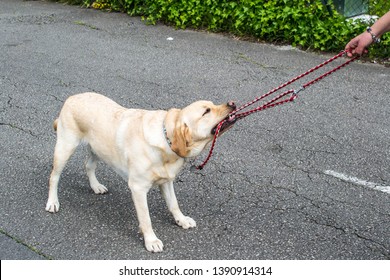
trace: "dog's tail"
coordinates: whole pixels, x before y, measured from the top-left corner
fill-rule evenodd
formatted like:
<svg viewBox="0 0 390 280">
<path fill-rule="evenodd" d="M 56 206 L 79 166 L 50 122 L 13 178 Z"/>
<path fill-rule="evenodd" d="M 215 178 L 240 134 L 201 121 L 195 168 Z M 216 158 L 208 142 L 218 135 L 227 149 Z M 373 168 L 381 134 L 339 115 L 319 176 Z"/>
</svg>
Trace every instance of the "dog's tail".
<svg viewBox="0 0 390 280">
<path fill-rule="evenodd" d="M 56 119 L 53 123 L 53 127 L 55 131 L 57 131 L 58 121 L 58 119 Z"/>
</svg>

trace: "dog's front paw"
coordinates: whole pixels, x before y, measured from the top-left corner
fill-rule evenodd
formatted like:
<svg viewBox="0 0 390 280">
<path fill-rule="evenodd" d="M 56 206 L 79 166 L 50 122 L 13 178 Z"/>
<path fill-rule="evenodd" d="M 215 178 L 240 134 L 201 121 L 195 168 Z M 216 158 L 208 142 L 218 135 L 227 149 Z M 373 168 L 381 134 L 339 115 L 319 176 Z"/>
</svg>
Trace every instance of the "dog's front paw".
<svg viewBox="0 0 390 280">
<path fill-rule="evenodd" d="M 47 202 L 45 210 L 49 212 L 54 213 L 58 212 L 59 210 L 60 205 L 58 200 L 54 201 L 49 201 Z"/>
<path fill-rule="evenodd" d="M 151 240 L 145 240 L 145 245 L 147 250 L 150 252 L 156 253 L 157 252 L 162 252 L 163 250 L 163 245 L 162 241 L 156 238 L 157 239 Z"/>
<path fill-rule="evenodd" d="M 176 223 L 184 229 L 188 229 L 191 228 L 196 227 L 196 222 L 191 218 L 187 216 L 183 216 L 183 218 L 176 220 Z"/>
<path fill-rule="evenodd" d="M 96 194 L 104 194 L 108 192 L 108 190 L 104 185 L 100 184 L 94 184 L 96 185 L 91 185 L 91 187 L 95 193 Z"/>
</svg>

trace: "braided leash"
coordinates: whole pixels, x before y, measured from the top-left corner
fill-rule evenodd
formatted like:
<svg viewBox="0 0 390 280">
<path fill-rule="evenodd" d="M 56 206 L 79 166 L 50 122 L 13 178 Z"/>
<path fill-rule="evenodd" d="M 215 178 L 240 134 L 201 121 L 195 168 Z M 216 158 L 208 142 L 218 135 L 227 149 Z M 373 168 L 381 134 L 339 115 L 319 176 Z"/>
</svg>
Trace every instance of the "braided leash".
<svg viewBox="0 0 390 280">
<path fill-rule="evenodd" d="M 264 104 L 253 109 L 245 112 L 239 113 L 238 112 L 267 97 L 285 87 L 308 75 L 313 72 L 335 60 L 343 56 L 347 52 L 345 49 L 335 56 L 312 68 L 298 76 L 279 86 L 273 89 L 264 95 L 260 96 L 236 109 L 230 113 L 228 117 L 220 122 L 217 127 L 215 132 L 213 141 L 208 155 L 206 159 L 200 165 L 191 167 L 191 170 L 202 170 L 212 156 L 215 145 L 220 131 L 222 127 L 226 122 L 233 123 L 249 115 L 266 109 L 271 108 L 294 101 L 297 97 L 299 92 L 303 91 L 309 86 L 319 81 L 342 68 L 358 58 L 359 57 L 354 57 L 350 59 L 342 64 L 327 72 L 308 82 L 303 85 L 297 90 L 288 90 L 277 96 Z M 290 96 L 282 100 L 282 98 L 290 94 Z"/>
</svg>

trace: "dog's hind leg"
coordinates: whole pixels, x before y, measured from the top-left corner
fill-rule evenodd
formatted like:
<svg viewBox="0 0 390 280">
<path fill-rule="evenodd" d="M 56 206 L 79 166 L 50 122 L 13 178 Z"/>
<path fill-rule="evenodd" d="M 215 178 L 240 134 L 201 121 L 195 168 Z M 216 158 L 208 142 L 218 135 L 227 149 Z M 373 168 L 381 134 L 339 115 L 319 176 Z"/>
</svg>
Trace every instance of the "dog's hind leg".
<svg viewBox="0 0 390 280">
<path fill-rule="evenodd" d="M 96 171 L 97 164 L 98 160 L 97 156 L 96 156 L 89 145 L 88 144 L 88 149 L 89 151 L 87 160 L 85 165 L 88 178 L 89 178 L 90 186 L 95 193 L 96 194 L 102 194 L 107 193 L 107 189 L 104 185 L 100 184 L 96 177 L 95 171 Z"/>
<path fill-rule="evenodd" d="M 62 172 L 66 164 L 70 157 L 74 152 L 81 140 L 78 136 L 70 132 L 67 133 L 65 129 L 62 128 L 59 122 L 57 130 L 57 142 L 55 148 L 53 164 L 53 168 L 50 176 L 49 185 L 49 191 L 48 200 L 46 206 L 46 211 L 54 213 L 59 211 L 58 188 L 58 183 Z"/>
</svg>

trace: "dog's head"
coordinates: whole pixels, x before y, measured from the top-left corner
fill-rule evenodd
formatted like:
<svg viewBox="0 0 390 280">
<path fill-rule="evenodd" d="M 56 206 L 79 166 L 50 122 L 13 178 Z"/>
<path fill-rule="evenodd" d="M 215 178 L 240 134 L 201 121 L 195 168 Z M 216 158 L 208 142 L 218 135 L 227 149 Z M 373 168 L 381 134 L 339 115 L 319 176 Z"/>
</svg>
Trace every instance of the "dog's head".
<svg viewBox="0 0 390 280">
<path fill-rule="evenodd" d="M 228 116 L 236 107 L 233 101 L 226 104 L 216 105 L 209 101 L 197 101 L 180 110 L 176 109 L 172 109 L 168 112 L 168 116 L 174 123 L 172 135 L 172 143 L 171 147 L 174 152 L 181 157 L 193 157 L 198 155 L 213 138 L 216 131 L 216 128 L 221 121 L 228 117 Z M 227 121 L 223 126 L 220 131 L 221 134 L 234 124 Z"/>
</svg>

